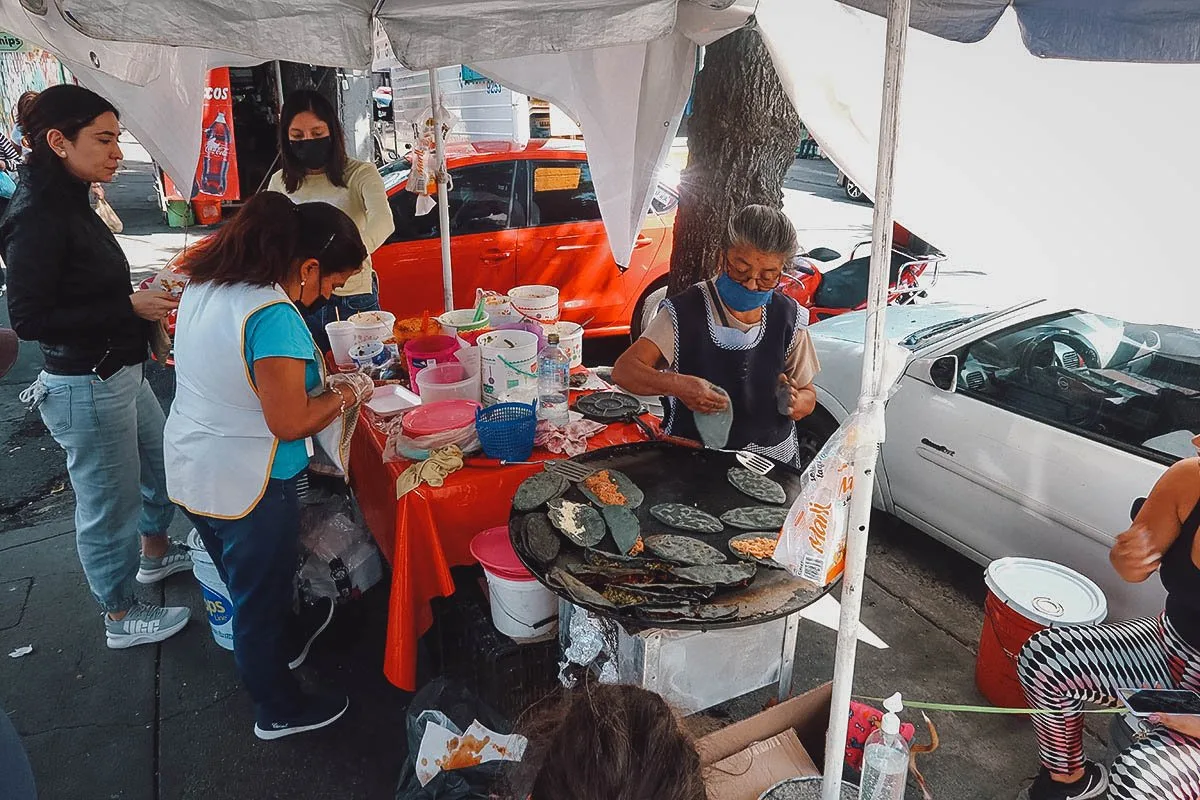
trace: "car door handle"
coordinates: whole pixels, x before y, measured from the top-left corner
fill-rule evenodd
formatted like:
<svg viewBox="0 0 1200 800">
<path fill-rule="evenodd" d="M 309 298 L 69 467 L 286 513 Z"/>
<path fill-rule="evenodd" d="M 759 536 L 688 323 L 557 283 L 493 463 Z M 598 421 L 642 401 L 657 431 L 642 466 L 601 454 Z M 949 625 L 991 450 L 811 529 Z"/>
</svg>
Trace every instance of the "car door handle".
<svg viewBox="0 0 1200 800">
<path fill-rule="evenodd" d="M 639 235 L 635 241 L 635 249 L 643 248 L 653 244 L 654 240 L 650 237 L 643 235 Z"/>
<path fill-rule="evenodd" d="M 498 248 L 493 248 L 483 252 L 480 258 L 481 262 L 486 263 L 499 263 L 512 257 L 512 252 L 499 250 Z"/>
<path fill-rule="evenodd" d="M 952 458 L 955 456 L 955 452 L 949 448 L 934 442 L 927 438 L 921 438 L 921 444 L 944 455 Z"/>
</svg>

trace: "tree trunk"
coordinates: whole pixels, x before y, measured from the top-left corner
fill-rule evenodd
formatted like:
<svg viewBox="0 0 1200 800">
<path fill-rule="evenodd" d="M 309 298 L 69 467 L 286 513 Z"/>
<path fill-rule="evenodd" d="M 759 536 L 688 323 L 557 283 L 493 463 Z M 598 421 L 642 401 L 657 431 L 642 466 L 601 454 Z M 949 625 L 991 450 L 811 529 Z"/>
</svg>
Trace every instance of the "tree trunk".
<svg viewBox="0 0 1200 800">
<path fill-rule="evenodd" d="M 800 120 L 775 71 L 768 52 L 757 31 L 746 28 L 724 37 L 706 49 L 704 66 L 697 77 L 688 135 L 689 163 L 681 175 L 680 202 L 676 215 L 668 294 L 674 294 L 716 274 L 720 267 L 726 229 L 731 216 L 747 204 L 761 204 L 782 208 L 782 181 L 793 162 L 800 135 Z"/>
</svg>

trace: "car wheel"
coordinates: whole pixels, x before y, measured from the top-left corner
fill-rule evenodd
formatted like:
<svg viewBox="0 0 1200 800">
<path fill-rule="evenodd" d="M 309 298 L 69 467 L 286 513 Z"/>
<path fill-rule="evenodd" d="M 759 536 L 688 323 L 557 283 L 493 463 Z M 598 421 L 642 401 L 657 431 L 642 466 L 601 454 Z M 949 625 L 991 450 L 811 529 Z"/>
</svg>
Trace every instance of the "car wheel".
<svg viewBox="0 0 1200 800">
<path fill-rule="evenodd" d="M 844 183 L 844 191 L 847 197 L 852 200 L 857 202 L 863 200 L 864 194 L 860 188 L 853 182 L 848 179 Z"/>
<path fill-rule="evenodd" d="M 818 406 L 811 416 L 797 422 L 798 443 L 798 463 L 806 467 L 816 456 L 824 445 L 837 430 L 838 424 L 830 414 L 822 408 Z"/>
<path fill-rule="evenodd" d="M 635 309 L 631 323 L 631 336 L 635 341 L 645 331 L 658 312 L 660 306 L 667 294 L 667 287 L 665 283 L 656 287 L 652 287 L 650 291 L 642 297 Z"/>
</svg>

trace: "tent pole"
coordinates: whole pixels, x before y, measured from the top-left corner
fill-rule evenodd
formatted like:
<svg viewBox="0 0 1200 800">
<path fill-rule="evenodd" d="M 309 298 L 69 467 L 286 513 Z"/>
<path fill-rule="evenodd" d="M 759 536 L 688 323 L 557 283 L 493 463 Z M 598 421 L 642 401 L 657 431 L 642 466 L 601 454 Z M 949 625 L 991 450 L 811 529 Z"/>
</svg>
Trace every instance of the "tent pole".
<svg viewBox="0 0 1200 800">
<path fill-rule="evenodd" d="M 869 420 L 878 422 L 878 442 L 883 440 L 883 405 L 888 387 L 883 386 L 884 354 L 886 349 L 885 324 L 893 227 L 893 183 L 903 74 L 911 0 L 891 0 L 888 15 L 872 241 L 861 391 L 858 410 L 867 412 Z M 845 573 L 841 585 L 841 609 L 833 683 L 830 721 L 827 735 L 822 800 L 839 800 L 854 672 L 878 447 L 876 439 L 868 435 L 856 452 L 853 490 L 850 504 Z"/>
<path fill-rule="evenodd" d="M 446 169 L 445 146 L 440 111 L 441 105 L 441 96 L 436 67 L 429 70 L 429 78 L 432 115 L 433 115 L 436 158 L 438 164 L 437 181 L 437 207 L 439 219 L 444 307 L 444 311 L 452 311 L 454 307 L 450 229 L 447 186 L 448 174 Z"/>
</svg>

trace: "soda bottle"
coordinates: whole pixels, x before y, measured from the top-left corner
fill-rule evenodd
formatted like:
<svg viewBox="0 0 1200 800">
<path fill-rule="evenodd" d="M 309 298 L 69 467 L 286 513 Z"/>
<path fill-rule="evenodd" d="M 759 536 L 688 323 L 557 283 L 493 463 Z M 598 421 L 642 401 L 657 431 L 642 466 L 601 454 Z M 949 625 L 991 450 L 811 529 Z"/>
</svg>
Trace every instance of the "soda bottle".
<svg viewBox="0 0 1200 800">
<path fill-rule="evenodd" d="M 569 357 L 559 345 L 559 335 L 555 333 L 548 333 L 546 346 L 540 351 L 538 358 L 538 418 L 549 422 L 556 427 L 565 427 L 569 421 L 568 405 L 570 361 Z"/>
<path fill-rule="evenodd" d="M 231 135 L 224 111 L 220 111 L 203 134 L 201 179 L 199 188 L 201 193 L 213 196 L 222 197 L 226 193 Z"/>
</svg>

